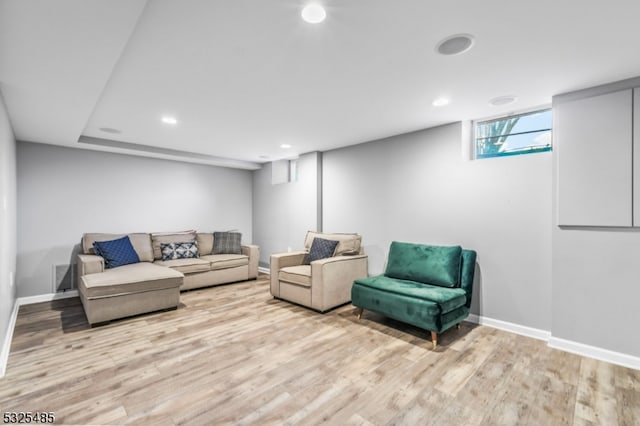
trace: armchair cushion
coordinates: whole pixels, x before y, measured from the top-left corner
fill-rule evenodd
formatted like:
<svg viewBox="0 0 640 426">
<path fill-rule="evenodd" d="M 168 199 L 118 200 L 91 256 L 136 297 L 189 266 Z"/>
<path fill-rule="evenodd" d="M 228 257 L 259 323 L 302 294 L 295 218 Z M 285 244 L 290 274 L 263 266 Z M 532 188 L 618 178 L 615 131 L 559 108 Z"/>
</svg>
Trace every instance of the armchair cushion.
<svg viewBox="0 0 640 426">
<path fill-rule="evenodd" d="M 461 256 L 462 250 L 461 246 L 436 246 L 393 241 L 391 245 L 388 257 L 387 267 L 384 275 L 388 277 L 447 287 L 458 287 L 460 282 Z"/>
<path fill-rule="evenodd" d="M 311 265 L 300 265 L 296 266 L 286 267 L 281 269 L 279 275 L 279 279 L 282 281 L 294 283 L 306 287 L 311 287 Z"/>
<path fill-rule="evenodd" d="M 338 241 L 334 240 L 329 240 L 317 237 L 313 241 L 309 252 L 304 261 L 304 265 L 309 265 L 311 262 L 333 256 L 337 245 L 338 245 Z"/>
</svg>

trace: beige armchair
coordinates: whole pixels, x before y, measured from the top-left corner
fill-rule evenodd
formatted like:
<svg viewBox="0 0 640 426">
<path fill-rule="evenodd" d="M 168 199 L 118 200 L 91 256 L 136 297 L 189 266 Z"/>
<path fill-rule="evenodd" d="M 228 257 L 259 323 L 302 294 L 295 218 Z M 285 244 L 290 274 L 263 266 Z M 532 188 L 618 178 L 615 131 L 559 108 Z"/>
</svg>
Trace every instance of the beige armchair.
<svg viewBox="0 0 640 426">
<path fill-rule="evenodd" d="M 343 304 L 348 303 L 351 299 L 351 289 L 354 279 L 367 277 L 368 259 L 364 253 L 361 244 L 361 236 L 357 234 L 338 234 L 320 233 L 309 231 L 305 239 L 304 251 L 274 254 L 270 258 L 270 292 L 276 298 L 292 302 L 323 312 Z M 332 257 L 313 261 L 308 265 L 303 264 L 315 237 L 319 237 L 328 240 L 339 241 Z"/>
</svg>

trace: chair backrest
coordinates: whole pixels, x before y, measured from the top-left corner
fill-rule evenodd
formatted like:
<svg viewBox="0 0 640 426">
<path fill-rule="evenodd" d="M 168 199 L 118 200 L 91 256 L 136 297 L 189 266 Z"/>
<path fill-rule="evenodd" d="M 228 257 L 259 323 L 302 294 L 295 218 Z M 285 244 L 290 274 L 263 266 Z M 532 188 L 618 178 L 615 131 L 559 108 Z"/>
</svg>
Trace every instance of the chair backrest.
<svg viewBox="0 0 640 426">
<path fill-rule="evenodd" d="M 335 256 L 344 254 L 348 255 L 363 254 L 363 249 L 361 243 L 362 238 L 359 234 L 339 233 L 324 233 L 313 231 L 308 231 L 305 240 L 304 247 L 306 251 L 309 251 L 314 238 L 317 237 L 324 239 L 338 241 L 338 245 L 335 251 Z"/>
<path fill-rule="evenodd" d="M 467 293 L 467 299 L 465 304 L 467 308 L 470 308 L 472 296 L 475 270 L 477 253 L 473 250 L 463 249 L 461 254 L 462 258 L 460 278 L 460 287 Z"/>
</svg>

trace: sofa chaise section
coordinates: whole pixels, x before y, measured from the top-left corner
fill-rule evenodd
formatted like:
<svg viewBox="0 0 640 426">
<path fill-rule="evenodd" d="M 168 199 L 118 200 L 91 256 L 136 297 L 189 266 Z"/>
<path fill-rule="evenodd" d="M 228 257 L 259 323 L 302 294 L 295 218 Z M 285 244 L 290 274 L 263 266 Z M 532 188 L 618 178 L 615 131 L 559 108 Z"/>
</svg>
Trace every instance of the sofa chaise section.
<svg viewBox="0 0 640 426">
<path fill-rule="evenodd" d="M 183 274 L 172 269 L 160 266 L 147 262 L 142 262 L 105 270 L 99 273 L 88 274 L 81 277 L 78 283 L 79 294 L 89 323 L 92 325 L 116 319 L 164 309 L 174 309 L 178 307 L 180 290 L 183 280 Z M 100 256 L 90 255 L 80 255 L 84 265 L 98 264 L 102 262 Z"/>
</svg>

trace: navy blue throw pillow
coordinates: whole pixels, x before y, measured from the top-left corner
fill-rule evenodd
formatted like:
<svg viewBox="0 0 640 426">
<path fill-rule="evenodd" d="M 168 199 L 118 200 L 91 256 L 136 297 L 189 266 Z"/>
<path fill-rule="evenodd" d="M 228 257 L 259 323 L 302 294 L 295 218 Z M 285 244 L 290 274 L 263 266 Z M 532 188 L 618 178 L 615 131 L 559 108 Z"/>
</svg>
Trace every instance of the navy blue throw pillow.
<svg viewBox="0 0 640 426">
<path fill-rule="evenodd" d="M 303 263 L 307 265 L 316 260 L 332 257 L 335 251 L 336 246 L 338 245 L 338 241 L 334 240 L 329 240 L 315 237 L 310 248 L 309 252 Z"/>
<path fill-rule="evenodd" d="M 140 260 L 138 255 L 134 249 L 128 236 L 126 236 L 118 239 L 106 241 L 97 241 L 93 243 L 95 252 L 104 258 L 106 268 L 114 268 L 120 266 L 139 262 Z"/>
</svg>

